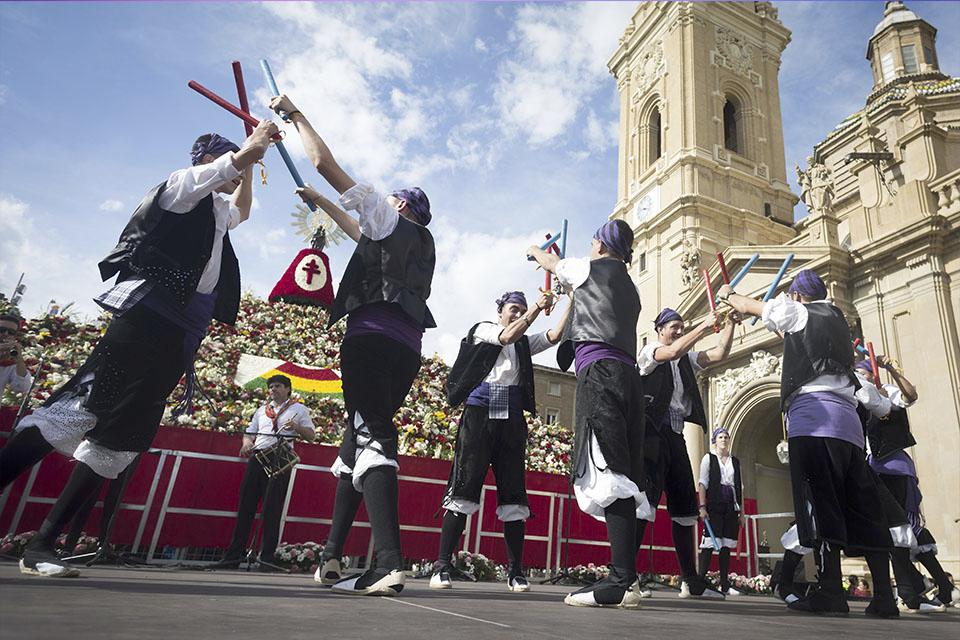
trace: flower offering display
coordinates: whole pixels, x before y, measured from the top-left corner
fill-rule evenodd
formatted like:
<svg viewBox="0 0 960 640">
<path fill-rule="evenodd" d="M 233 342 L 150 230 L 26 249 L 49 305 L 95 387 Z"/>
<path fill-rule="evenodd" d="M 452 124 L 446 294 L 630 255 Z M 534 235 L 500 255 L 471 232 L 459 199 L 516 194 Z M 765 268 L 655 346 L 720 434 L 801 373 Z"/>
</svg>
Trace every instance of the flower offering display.
<svg viewBox="0 0 960 640">
<path fill-rule="evenodd" d="M 183 391 L 181 386 L 172 393 L 163 423 L 200 429 L 239 432 L 245 429 L 253 413 L 267 398 L 266 389 L 241 387 L 233 383 L 242 353 L 320 368 L 339 369 L 339 349 L 344 329 L 344 322 L 327 329 L 328 313 L 323 307 L 268 302 L 246 293 L 242 298 L 237 324 L 234 328 L 214 322 L 200 348 L 195 364 L 200 393 L 194 394 L 194 412 L 173 419 L 170 412 Z M 399 454 L 452 460 L 461 410 L 452 411 L 446 401 L 444 388 L 449 368 L 438 355 L 423 359 L 419 374 L 395 420 L 399 433 Z M 36 372 L 41 356 L 45 361 L 29 402 L 35 407 L 72 376 L 105 332 L 111 316 L 104 314 L 92 322 L 80 322 L 68 316 L 50 314 L 27 320 L 24 332 L 25 359 L 30 370 Z M 572 449 L 572 433 L 562 425 L 546 425 L 540 418 L 528 416 L 529 436 L 527 470 L 566 474 Z M 346 418 L 342 397 L 337 395 L 305 394 L 299 398 L 308 409 L 317 428 L 317 443 L 338 445 Z M 7 390 L 2 400 L 5 405 L 18 405 L 20 400 Z"/>
</svg>

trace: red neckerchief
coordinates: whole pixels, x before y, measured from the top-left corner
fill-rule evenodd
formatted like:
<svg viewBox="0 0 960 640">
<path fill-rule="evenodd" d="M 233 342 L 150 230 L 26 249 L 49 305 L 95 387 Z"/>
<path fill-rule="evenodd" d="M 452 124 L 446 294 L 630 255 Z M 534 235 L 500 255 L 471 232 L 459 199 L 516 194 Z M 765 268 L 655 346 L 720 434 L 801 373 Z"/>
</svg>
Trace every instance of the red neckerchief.
<svg viewBox="0 0 960 640">
<path fill-rule="evenodd" d="M 291 406 L 298 402 L 292 397 L 279 406 L 279 411 L 274 410 L 274 409 L 269 401 L 265 406 L 265 415 L 272 420 L 274 433 L 279 432 L 278 422 L 281 415 Z"/>
</svg>

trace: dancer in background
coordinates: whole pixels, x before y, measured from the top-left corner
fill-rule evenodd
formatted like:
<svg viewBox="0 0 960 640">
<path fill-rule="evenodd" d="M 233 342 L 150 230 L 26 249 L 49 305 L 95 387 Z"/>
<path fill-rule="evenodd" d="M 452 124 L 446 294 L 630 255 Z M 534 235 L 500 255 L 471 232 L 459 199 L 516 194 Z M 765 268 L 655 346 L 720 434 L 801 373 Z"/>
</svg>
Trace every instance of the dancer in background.
<svg viewBox="0 0 960 640">
<path fill-rule="evenodd" d="M 713 430 L 711 441 L 715 444 L 716 453 L 707 453 L 701 461 L 698 485 L 699 517 L 704 520 L 708 519 L 720 548 L 718 552 L 720 592 L 725 595 L 734 596 L 742 595 L 729 584 L 730 553 L 737 545 L 743 500 L 740 461 L 730 453 L 730 433 L 722 427 Z M 705 529 L 700 546 L 699 571 L 700 578 L 705 580 L 714 550 L 713 539 Z"/>
<path fill-rule="evenodd" d="M 524 411 L 536 415 L 533 365 L 532 356 L 544 351 L 559 341 L 569 316 L 570 306 L 561 315 L 553 329 L 527 336 L 526 332 L 541 312 L 553 304 L 551 292 L 542 293 L 532 309 L 528 309 L 526 297 L 521 291 L 505 292 L 496 302 L 499 323 L 479 322 L 470 329 L 447 381 L 448 402 L 454 408 L 465 402 L 465 407 L 460 421 L 451 473 L 443 503 L 444 512 L 439 553 L 430 582 L 431 589 L 452 588 L 451 571 L 453 553 L 465 526 L 467 516 L 479 510 L 482 487 L 488 468 L 492 467 L 496 479 L 498 503 L 497 516 L 503 523 L 509 566 L 507 584 L 510 591 L 529 591 L 529 585 L 521 569 L 526 520 L 530 517 L 525 481 L 526 448 L 528 431 Z"/>
</svg>

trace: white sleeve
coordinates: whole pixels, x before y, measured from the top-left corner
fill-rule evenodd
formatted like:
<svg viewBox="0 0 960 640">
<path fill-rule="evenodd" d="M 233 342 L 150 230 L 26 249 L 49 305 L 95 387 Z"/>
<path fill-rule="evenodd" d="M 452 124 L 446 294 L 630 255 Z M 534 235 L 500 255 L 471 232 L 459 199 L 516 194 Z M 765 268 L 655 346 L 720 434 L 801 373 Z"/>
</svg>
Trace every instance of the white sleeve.
<svg viewBox="0 0 960 640">
<path fill-rule="evenodd" d="M 549 340 L 547 336 L 547 332 L 543 332 L 534 334 L 528 337 L 529 344 L 531 355 L 535 355 L 548 349 L 554 345 Z"/>
<path fill-rule="evenodd" d="M 788 298 L 784 292 L 764 304 L 761 319 L 767 329 L 784 333 L 793 333 L 803 330 L 807 324 L 808 313 L 805 306 Z"/>
<path fill-rule="evenodd" d="M 315 431 L 315 426 L 306 407 L 302 404 L 298 404 L 298 410 L 294 420 L 299 426 L 308 428 Z"/>
<path fill-rule="evenodd" d="M 500 335 L 504 327 L 500 325 L 489 322 L 481 322 L 474 331 L 473 338 L 474 343 L 484 343 L 493 344 L 499 346 L 503 346 L 500 340 Z"/>
<path fill-rule="evenodd" d="M 227 220 L 227 230 L 234 230 L 241 222 L 241 213 L 238 207 L 231 201 L 228 204 L 229 208 L 229 212 Z"/>
<path fill-rule="evenodd" d="M 256 437 L 259 432 L 259 416 L 262 410 L 262 407 L 256 410 L 252 418 L 249 426 L 245 433 L 245 435 L 252 437 Z"/>
<path fill-rule="evenodd" d="M 375 241 L 383 240 L 394 231 L 399 221 L 399 212 L 387 202 L 385 197 L 375 191 L 371 184 L 358 183 L 343 193 L 338 200 L 344 209 L 357 211 L 359 215 L 359 227 L 362 234 Z"/>
<path fill-rule="evenodd" d="M 555 268 L 555 274 L 557 278 L 564 287 L 570 289 L 575 289 L 584 283 L 589 276 L 590 270 L 590 258 L 567 258 L 559 261 Z"/>
<path fill-rule="evenodd" d="M 891 403 L 889 399 L 881 395 L 872 382 L 861 380 L 861 387 L 855 393 L 856 399 L 869 411 L 876 417 L 881 418 L 887 416 L 891 409 Z"/>
<path fill-rule="evenodd" d="M 32 376 L 28 369 L 22 378 L 16 374 L 16 365 L 12 365 L 10 368 L 10 374 L 8 383 L 11 389 L 12 390 L 17 393 L 25 393 L 29 390 L 33 380 Z"/>
<path fill-rule="evenodd" d="M 168 177 L 164 191 L 160 195 L 158 203 L 161 208 L 176 213 L 186 213 L 193 209 L 200 201 L 224 183 L 237 177 L 241 174 L 233 165 L 233 151 L 222 155 L 212 162 L 175 171 Z"/>
<path fill-rule="evenodd" d="M 692 366 L 694 374 L 701 372 L 704 368 L 699 364 L 698 359 L 701 352 L 699 351 L 689 351 L 687 355 Z"/>
<path fill-rule="evenodd" d="M 639 373 L 643 376 L 649 375 L 658 366 L 663 363 L 655 360 L 654 355 L 656 349 L 662 346 L 659 342 L 652 342 L 644 346 L 641 350 L 638 356 L 638 363 Z"/>
<path fill-rule="evenodd" d="M 907 401 L 904 395 L 898 386 L 890 384 L 887 384 L 883 386 L 887 392 L 889 401 L 890 401 L 891 405 L 901 408 L 907 408 L 913 404 Z"/>
<path fill-rule="evenodd" d="M 706 454 L 702 459 L 699 472 L 698 483 L 707 488 L 709 487 L 710 454 Z"/>
</svg>

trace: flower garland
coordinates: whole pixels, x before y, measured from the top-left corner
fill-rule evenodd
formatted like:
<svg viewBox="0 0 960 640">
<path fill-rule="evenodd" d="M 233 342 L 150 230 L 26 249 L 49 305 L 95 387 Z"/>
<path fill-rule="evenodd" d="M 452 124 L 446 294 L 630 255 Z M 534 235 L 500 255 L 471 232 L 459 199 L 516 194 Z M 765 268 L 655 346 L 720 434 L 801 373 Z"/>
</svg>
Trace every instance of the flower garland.
<svg viewBox="0 0 960 640">
<path fill-rule="evenodd" d="M 246 294 L 242 297 L 236 326 L 231 327 L 215 322 L 201 345 L 195 365 L 198 383 L 211 401 L 198 399 L 192 414 L 173 419 L 168 406 L 163 423 L 187 427 L 237 433 L 244 429 L 254 411 L 269 399 L 266 389 L 246 389 L 232 384 L 241 352 L 323 367 L 339 368 L 339 349 L 343 336 L 343 322 L 327 330 L 328 313 L 323 308 L 273 303 Z M 399 434 L 399 454 L 452 460 L 461 411 L 450 412 L 444 389 L 449 369 L 439 356 L 423 358 L 419 374 L 395 419 Z M 110 317 L 106 312 L 92 322 L 80 322 L 64 315 L 45 315 L 27 321 L 23 336 L 25 360 L 30 371 L 36 371 L 40 356 L 45 356 L 44 369 L 37 379 L 30 402 L 33 407 L 42 403 L 54 390 L 68 380 L 84 361 L 106 330 Z M 527 470 L 566 474 L 572 450 L 572 432 L 559 425 L 547 425 L 538 417 L 528 417 L 529 439 Z M 309 411 L 317 428 L 317 443 L 338 445 L 347 416 L 340 398 L 306 396 L 299 399 Z M 3 404 L 16 405 L 20 400 L 7 389 L 3 396 Z M 176 389 L 170 398 L 179 398 L 182 392 Z"/>
</svg>

